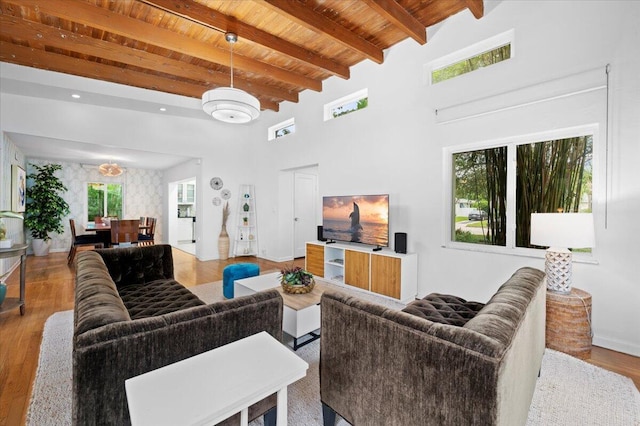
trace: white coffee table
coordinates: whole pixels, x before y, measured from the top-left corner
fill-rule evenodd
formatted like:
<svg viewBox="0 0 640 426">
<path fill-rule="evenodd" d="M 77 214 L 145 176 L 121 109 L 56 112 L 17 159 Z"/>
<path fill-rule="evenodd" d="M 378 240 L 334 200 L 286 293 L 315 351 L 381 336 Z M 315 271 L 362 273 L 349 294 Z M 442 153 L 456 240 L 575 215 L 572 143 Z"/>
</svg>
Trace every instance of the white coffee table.
<svg viewBox="0 0 640 426">
<path fill-rule="evenodd" d="M 319 334 L 314 332 L 320 328 L 320 298 L 326 287 L 316 278 L 316 284 L 312 292 L 305 294 L 289 294 L 284 292 L 280 284 L 280 273 L 276 272 L 243 279 L 235 280 L 234 285 L 234 297 L 253 294 L 257 292 L 277 287 L 283 298 L 284 305 L 283 310 L 283 331 L 294 338 L 293 349 L 295 350 L 319 338 Z M 307 336 L 300 344 L 298 339 Z"/>
<path fill-rule="evenodd" d="M 218 348 L 126 380 L 125 385 L 131 420 L 134 426 L 158 425 L 207 425 L 216 424 L 236 413 L 241 412 L 241 425 L 246 426 L 248 422 L 248 407 L 277 391 L 277 426 L 287 425 L 287 386 L 305 376 L 309 365 L 266 332 L 262 332 Z"/>
</svg>

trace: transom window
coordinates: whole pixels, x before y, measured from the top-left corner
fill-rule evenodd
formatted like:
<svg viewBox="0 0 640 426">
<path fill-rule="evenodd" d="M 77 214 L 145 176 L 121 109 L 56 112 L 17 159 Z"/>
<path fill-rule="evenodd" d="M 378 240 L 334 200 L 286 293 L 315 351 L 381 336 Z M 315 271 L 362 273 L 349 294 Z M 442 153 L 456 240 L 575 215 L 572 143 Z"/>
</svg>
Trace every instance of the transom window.
<svg viewBox="0 0 640 426">
<path fill-rule="evenodd" d="M 503 33 L 477 43 L 433 61 L 428 68 L 430 72 L 430 82 L 434 84 L 489 66 L 510 59 L 513 55 L 513 41 L 514 31 L 512 30 Z"/>
<path fill-rule="evenodd" d="M 538 248 L 530 244 L 530 213 L 567 212 L 592 212 L 593 133 L 577 134 L 573 136 L 483 147 L 476 149 L 453 152 L 450 157 L 453 183 L 451 203 L 452 215 L 451 242 L 507 247 Z"/>
<path fill-rule="evenodd" d="M 324 121 L 326 121 L 343 116 L 350 113 L 366 108 L 368 105 L 368 90 L 366 88 L 346 96 L 324 105 Z"/>
<path fill-rule="evenodd" d="M 268 128 L 268 139 L 269 141 L 277 139 L 285 136 L 289 134 L 295 133 L 296 129 L 295 124 L 295 118 L 291 118 Z"/>
</svg>

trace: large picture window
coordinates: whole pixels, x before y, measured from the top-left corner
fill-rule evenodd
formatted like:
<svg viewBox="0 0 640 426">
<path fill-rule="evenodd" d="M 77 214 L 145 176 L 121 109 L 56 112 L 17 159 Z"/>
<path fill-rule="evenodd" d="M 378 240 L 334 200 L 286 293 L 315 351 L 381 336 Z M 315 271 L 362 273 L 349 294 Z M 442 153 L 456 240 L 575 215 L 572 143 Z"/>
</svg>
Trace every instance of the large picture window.
<svg viewBox="0 0 640 426">
<path fill-rule="evenodd" d="M 530 213 L 567 212 L 592 212 L 592 178 L 593 138 L 591 133 L 573 136 L 536 141 L 513 143 L 451 153 L 451 160 L 453 189 L 452 194 L 452 217 L 451 242 L 508 247 L 536 248 L 530 244 Z"/>
<path fill-rule="evenodd" d="M 103 217 L 113 217 L 122 218 L 123 196 L 122 185 L 117 183 L 103 183 L 91 182 L 87 184 L 87 221 L 93 221 L 96 216 Z"/>
</svg>

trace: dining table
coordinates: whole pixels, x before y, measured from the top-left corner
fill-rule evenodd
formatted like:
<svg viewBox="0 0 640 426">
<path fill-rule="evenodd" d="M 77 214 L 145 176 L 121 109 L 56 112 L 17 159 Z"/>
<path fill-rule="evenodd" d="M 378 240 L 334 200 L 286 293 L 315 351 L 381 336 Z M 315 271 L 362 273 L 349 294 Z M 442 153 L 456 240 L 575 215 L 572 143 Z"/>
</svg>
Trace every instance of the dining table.
<svg viewBox="0 0 640 426">
<path fill-rule="evenodd" d="M 100 235 L 105 247 L 111 247 L 111 224 L 102 222 L 100 223 L 93 223 L 89 222 L 85 228 L 85 231 L 90 232 L 95 232 L 99 237 Z M 150 226 L 146 225 L 140 225 L 139 230 L 141 231 L 150 229 Z"/>
</svg>

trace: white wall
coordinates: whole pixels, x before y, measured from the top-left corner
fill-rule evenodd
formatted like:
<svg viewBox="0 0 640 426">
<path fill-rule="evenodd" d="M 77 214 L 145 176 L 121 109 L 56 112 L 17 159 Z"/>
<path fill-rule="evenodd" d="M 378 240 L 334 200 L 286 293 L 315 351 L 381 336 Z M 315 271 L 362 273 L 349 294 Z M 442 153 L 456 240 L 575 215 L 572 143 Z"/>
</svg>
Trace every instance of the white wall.
<svg viewBox="0 0 640 426">
<path fill-rule="evenodd" d="M 636 278 L 638 249 L 632 242 L 633 235 L 640 235 L 636 217 L 640 207 L 640 171 L 635 162 L 640 152 L 640 60 L 636 50 L 640 40 L 636 22 L 640 22 L 640 2 L 614 1 L 565 2 L 511 1 L 485 2 L 486 16 L 477 22 L 467 10 L 429 31 L 429 42 L 423 47 L 409 39 L 388 51 L 382 67 L 366 61 L 352 69 L 351 80 L 328 79 L 321 93 L 303 92 L 299 104 L 283 103 L 279 114 L 264 113 L 261 128 L 254 128 L 254 148 L 261 161 L 257 179 L 262 192 L 278 194 L 263 202 L 260 214 L 262 221 L 275 221 L 281 208 L 286 210 L 286 195 L 279 194 L 279 170 L 318 163 L 320 195 L 363 193 L 390 193 L 391 232 L 408 232 L 409 250 L 419 254 L 419 295 L 437 291 L 483 301 L 520 266 L 545 267 L 541 257 L 525 257 L 458 250 L 443 247 L 448 205 L 444 191 L 443 148 L 590 124 L 597 124 L 594 199 L 597 246 L 593 252 L 598 264 L 578 263 L 574 265 L 574 285 L 593 294 L 594 343 L 640 356 L 640 317 L 638 310 L 640 287 Z M 606 90 L 602 90 L 449 124 L 437 124 L 434 110 L 504 93 L 513 93 L 511 101 L 522 101 L 517 89 L 562 78 L 597 68 L 605 81 L 604 66 L 611 63 L 609 163 L 606 167 Z M 425 78 L 424 65 L 439 57 L 510 29 L 515 29 L 514 59 L 430 87 Z M 323 104 L 366 87 L 369 91 L 369 108 L 324 123 Z M 272 142 L 266 142 L 266 127 L 293 116 L 296 120 L 296 133 Z M 287 247 L 278 244 L 279 228 L 272 227 L 261 232 L 261 239 L 270 243 L 268 256 L 279 258 L 287 257 Z M 549 90 L 543 83 L 541 91 Z"/>
</svg>

